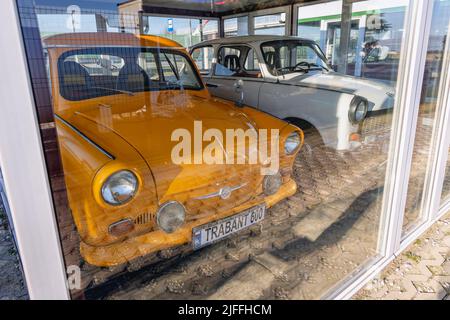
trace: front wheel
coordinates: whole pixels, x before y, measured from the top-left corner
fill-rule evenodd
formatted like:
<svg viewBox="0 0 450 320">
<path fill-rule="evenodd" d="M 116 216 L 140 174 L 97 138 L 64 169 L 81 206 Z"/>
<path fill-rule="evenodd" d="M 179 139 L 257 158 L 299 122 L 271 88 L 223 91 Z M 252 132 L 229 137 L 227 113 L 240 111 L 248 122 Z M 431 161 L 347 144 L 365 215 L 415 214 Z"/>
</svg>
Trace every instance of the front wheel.
<svg viewBox="0 0 450 320">
<path fill-rule="evenodd" d="M 318 130 L 310 124 L 297 119 L 286 119 L 286 121 L 298 127 L 303 130 L 304 136 L 304 145 L 301 152 L 307 155 L 312 156 L 315 149 L 323 146 L 324 144 L 323 140 Z"/>
</svg>

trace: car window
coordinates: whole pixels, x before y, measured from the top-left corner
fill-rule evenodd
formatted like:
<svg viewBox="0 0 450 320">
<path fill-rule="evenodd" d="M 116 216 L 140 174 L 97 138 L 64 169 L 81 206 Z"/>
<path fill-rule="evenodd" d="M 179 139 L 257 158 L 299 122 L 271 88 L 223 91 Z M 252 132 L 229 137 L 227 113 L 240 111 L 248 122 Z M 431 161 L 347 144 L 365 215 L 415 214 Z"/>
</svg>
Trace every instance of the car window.
<svg viewBox="0 0 450 320">
<path fill-rule="evenodd" d="M 318 59 L 317 54 L 314 49 L 308 46 L 299 46 L 294 49 L 296 52 L 295 57 L 296 55 L 296 63 L 299 63 L 303 61 L 307 62 L 310 64 L 316 64 Z"/>
<path fill-rule="evenodd" d="M 244 66 L 245 70 L 250 71 L 260 71 L 259 62 L 259 61 L 255 52 L 254 49 L 250 49 L 247 54 L 247 55 Z"/>
<path fill-rule="evenodd" d="M 158 68 L 156 56 L 153 52 L 143 52 L 139 54 L 138 61 L 139 66 L 144 70 L 150 79 L 150 80 L 154 81 L 158 81 L 160 80 L 160 76 L 158 70 Z"/>
<path fill-rule="evenodd" d="M 237 77 L 258 78 L 262 76 L 259 69 L 259 65 L 253 52 L 252 49 L 246 46 L 229 46 L 231 47 L 224 46 L 219 49 L 218 58 L 215 69 L 215 76 L 232 76 Z"/>
<path fill-rule="evenodd" d="M 111 55 L 103 54 L 78 54 L 67 57 L 64 61 L 67 62 L 72 62 L 77 63 L 83 67 L 87 71 L 90 76 L 117 76 L 124 65 L 124 59 L 120 57 Z"/>
<path fill-rule="evenodd" d="M 197 77 L 195 72 L 190 64 L 185 57 L 179 54 L 169 53 L 161 53 L 160 56 L 161 64 L 163 72 L 164 80 L 171 84 L 176 84 L 184 88 L 194 88 L 200 85 Z"/>
<path fill-rule="evenodd" d="M 61 96 L 68 100 L 76 101 L 117 94 L 140 92 L 144 91 L 185 89 L 198 90 L 203 88 L 199 76 L 189 58 L 180 52 L 168 49 L 160 50 L 129 47 L 131 48 L 103 48 L 81 49 L 67 52 L 61 55 L 58 61 L 58 73 Z"/>
<path fill-rule="evenodd" d="M 117 83 L 119 75 L 125 64 L 125 59 L 117 55 L 102 53 L 83 53 L 81 52 L 77 54 L 68 55 L 64 58 L 60 59 L 59 68 L 59 72 L 60 90 L 63 97 L 69 100 L 82 100 L 92 98 L 98 96 L 113 94 L 117 87 Z"/>
<path fill-rule="evenodd" d="M 291 73 L 328 70 L 328 65 L 323 54 L 316 44 L 312 43 L 295 40 L 278 40 L 269 42 L 263 43 L 261 47 L 265 62 L 267 65 L 269 70 L 273 75 L 277 75 Z"/>
<path fill-rule="evenodd" d="M 193 59 L 197 66 L 201 74 L 205 75 L 209 75 L 212 65 L 212 61 L 214 57 L 214 48 L 212 47 L 201 47 L 197 48 L 192 51 L 192 55 Z"/>
<path fill-rule="evenodd" d="M 218 57 L 218 61 L 216 65 L 215 74 L 219 76 L 236 76 L 241 69 L 240 61 L 241 53 L 241 49 L 229 47 L 221 47 L 219 51 Z"/>
</svg>

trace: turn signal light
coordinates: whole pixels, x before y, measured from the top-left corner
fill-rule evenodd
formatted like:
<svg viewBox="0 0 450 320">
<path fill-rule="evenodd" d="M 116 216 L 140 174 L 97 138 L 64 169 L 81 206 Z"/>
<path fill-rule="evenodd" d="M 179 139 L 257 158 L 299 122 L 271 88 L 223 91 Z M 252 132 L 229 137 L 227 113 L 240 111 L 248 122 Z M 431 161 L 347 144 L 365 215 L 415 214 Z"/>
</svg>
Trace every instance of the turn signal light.
<svg viewBox="0 0 450 320">
<path fill-rule="evenodd" d="M 357 133 L 354 133 L 350 135 L 350 139 L 349 139 L 350 141 L 359 142 L 361 141 L 361 135 Z"/>
<path fill-rule="evenodd" d="M 119 237 L 129 233 L 134 230 L 134 223 L 132 220 L 128 219 L 124 219 L 124 220 L 119 221 L 110 225 L 109 228 L 109 232 L 112 236 L 117 237 Z"/>
</svg>

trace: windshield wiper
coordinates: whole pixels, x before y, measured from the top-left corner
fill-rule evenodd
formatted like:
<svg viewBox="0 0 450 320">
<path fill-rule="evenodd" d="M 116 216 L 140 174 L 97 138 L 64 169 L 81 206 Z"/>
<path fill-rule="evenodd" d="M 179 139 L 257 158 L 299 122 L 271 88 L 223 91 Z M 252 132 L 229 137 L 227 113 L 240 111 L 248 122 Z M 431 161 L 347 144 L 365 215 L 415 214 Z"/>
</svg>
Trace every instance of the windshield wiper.
<svg viewBox="0 0 450 320">
<path fill-rule="evenodd" d="M 287 74 L 293 73 L 296 72 L 308 73 L 308 70 L 292 69 L 294 68 L 288 67 L 283 67 L 279 68 L 275 68 L 274 71 L 276 71 L 276 75 L 279 76 L 281 74 L 283 76 Z M 287 72 L 283 72 L 283 70 L 287 70 Z"/>
<path fill-rule="evenodd" d="M 98 89 L 107 90 L 120 93 L 126 94 L 130 96 L 135 96 L 135 93 L 134 93 L 130 91 L 121 90 L 112 88 L 103 87 L 93 86 L 94 87 L 89 87 L 91 88 Z"/>
</svg>

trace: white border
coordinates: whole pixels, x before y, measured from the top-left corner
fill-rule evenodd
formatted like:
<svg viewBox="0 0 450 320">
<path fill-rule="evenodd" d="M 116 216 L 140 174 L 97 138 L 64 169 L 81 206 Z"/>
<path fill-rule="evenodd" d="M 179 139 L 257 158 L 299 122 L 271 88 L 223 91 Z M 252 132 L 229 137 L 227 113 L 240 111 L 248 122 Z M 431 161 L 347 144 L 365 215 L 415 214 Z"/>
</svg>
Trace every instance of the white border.
<svg viewBox="0 0 450 320">
<path fill-rule="evenodd" d="M 13 222 L 17 238 L 17 243 L 29 292 L 30 299 L 69 299 L 69 294 L 66 285 L 66 279 L 64 265 L 54 212 L 48 177 L 45 164 L 33 97 L 31 87 L 15 0 L 1 0 L 0 5 L 0 19 L 2 27 L 0 29 L 0 68 L 2 72 L 2 81 L 0 87 L 0 100 L 2 104 L 0 122 L 0 164 L 3 174 Z"/>
</svg>

